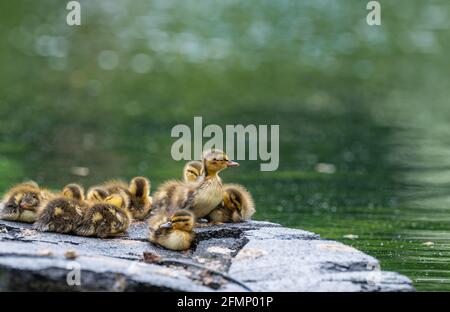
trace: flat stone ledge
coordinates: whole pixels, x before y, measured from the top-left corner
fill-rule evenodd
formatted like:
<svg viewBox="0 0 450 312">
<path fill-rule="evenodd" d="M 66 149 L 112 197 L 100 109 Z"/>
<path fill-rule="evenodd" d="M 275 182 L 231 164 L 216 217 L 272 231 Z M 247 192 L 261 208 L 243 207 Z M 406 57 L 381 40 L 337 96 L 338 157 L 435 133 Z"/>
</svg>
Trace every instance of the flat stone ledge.
<svg viewBox="0 0 450 312">
<path fill-rule="evenodd" d="M 33 231 L 31 225 L 0 220 L 0 291 L 35 291 L 39 290 L 58 291 L 244 291 L 248 288 L 253 291 L 414 291 L 411 282 L 408 278 L 397 273 L 381 271 L 377 260 L 353 248 L 338 242 L 320 239 L 319 235 L 307 231 L 285 228 L 270 222 L 252 221 L 239 224 L 230 224 L 196 228 L 196 242 L 190 250 L 183 252 L 170 251 L 154 245 L 147 241 L 147 226 L 145 222 L 135 222 L 123 237 L 108 239 L 91 238 Z M 81 285 L 70 286 L 67 281 L 79 267 Z M 156 263 L 147 263 L 144 259 L 144 252 L 161 256 L 163 261 Z M 75 253 L 75 258 L 69 257 L 68 252 Z"/>
</svg>

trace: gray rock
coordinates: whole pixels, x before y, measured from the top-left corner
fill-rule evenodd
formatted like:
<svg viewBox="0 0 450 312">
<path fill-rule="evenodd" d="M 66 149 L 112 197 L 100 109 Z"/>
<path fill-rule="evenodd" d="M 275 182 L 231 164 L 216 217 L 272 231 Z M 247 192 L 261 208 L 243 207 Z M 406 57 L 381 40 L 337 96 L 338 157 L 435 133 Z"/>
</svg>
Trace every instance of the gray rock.
<svg viewBox="0 0 450 312">
<path fill-rule="evenodd" d="M 197 228 L 196 242 L 190 250 L 183 252 L 173 252 L 147 242 L 147 225 L 143 222 L 133 223 L 126 235 L 119 238 L 107 239 L 89 238 L 53 233 L 37 232 L 31 229 L 31 225 L 0 220 L 0 291 L 31 291 L 38 290 L 59 291 L 136 291 L 246 291 L 246 287 L 254 291 L 413 291 L 410 279 L 396 273 L 381 271 L 377 260 L 353 248 L 337 242 L 322 239 L 316 234 L 306 231 L 284 228 L 275 223 L 252 221 L 240 224 L 230 224 Z M 143 253 L 159 255 L 163 261 L 149 263 Z M 66 251 L 72 251 L 74 259 L 68 256 Z M 74 284 L 79 276 L 79 285 Z"/>
</svg>

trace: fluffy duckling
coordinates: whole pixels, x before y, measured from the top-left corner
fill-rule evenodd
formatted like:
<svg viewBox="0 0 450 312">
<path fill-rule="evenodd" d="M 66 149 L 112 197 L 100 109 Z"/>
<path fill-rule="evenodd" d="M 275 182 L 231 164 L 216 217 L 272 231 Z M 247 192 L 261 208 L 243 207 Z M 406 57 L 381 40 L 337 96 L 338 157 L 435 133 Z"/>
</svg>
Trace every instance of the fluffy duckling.
<svg viewBox="0 0 450 312">
<path fill-rule="evenodd" d="M 150 182 L 147 178 L 141 177 L 136 177 L 131 180 L 129 187 L 130 199 L 130 207 L 129 209 L 134 219 L 140 220 L 144 220 L 148 216 L 150 211 L 152 207 L 152 197 L 150 197 Z"/>
<path fill-rule="evenodd" d="M 151 242 L 171 250 L 179 251 L 189 249 L 195 237 L 193 230 L 194 224 L 194 215 L 190 212 L 186 210 L 177 210 L 169 217 L 167 214 L 161 213 L 156 214 L 149 219 L 150 234 L 149 239 Z"/>
<path fill-rule="evenodd" d="M 223 196 L 223 202 L 218 205 L 211 213 L 206 216 L 206 219 L 213 223 L 218 223 L 241 222 L 250 219 L 256 210 L 252 196 L 249 191 L 242 186 L 237 184 L 225 184 L 223 187 L 224 191 Z M 186 164 L 183 170 L 183 175 L 185 183 L 196 182 L 203 178 L 201 177 L 204 175 L 202 162 L 196 161 L 191 161 Z"/>
<path fill-rule="evenodd" d="M 250 219 L 255 212 L 255 207 L 253 199 L 249 191 L 242 186 L 237 184 L 224 184 L 224 191 L 223 202 L 216 208 L 206 217 L 210 222 L 217 223 L 221 223 L 242 222 Z"/>
<path fill-rule="evenodd" d="M 62 233 L 68 233 L 74 231 L 81 223 L 84 213 L 88 207 L 87 203 L 85 201 L 84 190 L 79 184 L 70 184 L 65 186 L 60 196 L 58 196 L 50 201 L 45 205 L 41 206 L 38 213 L 38 217 L 33 226 L 34 229 L 41 231 L 46 231 Z"/>
<path fill-rule="evenodd" d="M 49 200 L 53 196 L 51 192 L 40 188 L 34 181 L 30 181 L 16 185 L 13 187 L 5 194 L 3 199 L 4 207 L 0 214 L 0 219 L 12 221 L 17 221 L 29 223 L 32 223 L 36 221 L 39 207 Z"/>
<path fill-rule="evenodd" d="M 150 192 L 150 182 L 147 178 L 143 177 L 136 177 L 131 180 L 129 186 L 124 182 L 120 180 L 113 180 L 105 183 L 99 187 L 94 188 L 98 191 L 100 190 L 104 190 L 110 194 L 116 194 L 120 192 L 124 192 L 128 195 L 129 199 L 129 206 L 128 208 L 132 215 L 134 219 L 141 220 L 145 219 L 148 215 L 152 206 L 152 198 L 149 196 Z"/>
<path fill-rule="evenodd" d="M 203 153 L 202 166 L 202 175 L 198 177 L 194 183 L 189 183 L 178 181 L 168 181 L 161 186 L 154 196 L 154 200 L 155 210 L 162 210 L 173 211 L 177 209 L 188 209 L 194 213 L 195 218 L 202 218 L 207 215 L 223 201 L 223 189 L 221 180 L 218 173 L 224 169 L 230 167 L 237 167 L 239 164 L 230 160 L 224 152 L 219 150 L 210 150 Z"/>
<path fill-rule="evenodd" d="M 102 201 L 94 202 L 92 204 L 86 211 L 79 227 L 75 229 L 75 233 L 82 236 L 97 236 L 103 238 L 113 236 L 117 236 L 124 233 L 128 228 L 131 222 L 132 217 L 127 207 L 129 207 L 129 196 L 124 192 L 120 192 L 115 194 L 110 195 Z"/>
</svg>

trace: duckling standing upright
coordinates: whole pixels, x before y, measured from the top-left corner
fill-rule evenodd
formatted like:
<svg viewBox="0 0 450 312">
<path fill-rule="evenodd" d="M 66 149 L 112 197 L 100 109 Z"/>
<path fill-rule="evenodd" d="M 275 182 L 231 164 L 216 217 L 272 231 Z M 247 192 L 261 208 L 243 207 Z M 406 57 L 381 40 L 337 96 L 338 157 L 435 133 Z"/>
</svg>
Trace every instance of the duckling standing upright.
<svg viewBox="0 0 450 312">
<path fill-rule="evenodd" d="M 177 251 L 189 249 L 195 236 L 193 231 L 194 221 L 194 217 L 192 213 L 186 210 L 177 210 L 172 214 L 166 213 L 163 211 L 158 212 L 156 215 L 152 216 L 149 220 L 150 233 L 149 240 L 154 243 L 162 246 L 168 249 Z"/>
<path fill-rule="evenodd" d="M 128 228 L 131 222 L 132 216 L 128 209 L 129 205 L 129 196 L 124 192 L 118 192 L 120 193 L 110 195 L 103 201 L 96 201 L 92 202 L 90 207 L 86 210 L 78 228 L 75 229 L 75 233 L 82 236 L 97 236 L 103 238 L 111 236 L 117 236 L 123 234 Z"/>
<path fill-rule="evenodd" d="M 163 184 L 154 195 L 154 205 L 156 211 L 161 210 L 173 211 L 177 209 L 187 209 L 193 212 L 195 218 L 201 218 L 207 215 L 223 201 L 223 191 L 222 182 L 218 174 L 222 170 L 229 167 L 237 167 L 239 164 L 228 159 L 228 157 L 223 151 L 217 150 L 212 150 L 204 153 L 202 161 L 202 174 L 193 182 L 188 183 L 179 181 L 169 181 Z"/>
<path fill-rule="evenodd" d="M 51 192 L 40 188 L 34 181 L 29 181 L 12 187 L 5 195 L 2 201 L 5 204 L 1 212 L 0 210 L 0 219 L 12 221 L 17 221 L 29 223 L 33 223 L 37 219 L 39 207 L 49 200 L 53 196 Z"/>
<path fill-rule="evenodd" d="M 255 211 L 255 207 L 253 199 L 249 191 L 248 191 L 242 186 L 238 184 L 224 184 L 223 187 L 224 192 L 223 195 L 223 201 L 204 218 L 213 223 L 241 222 L 250 219 Z M 183 170 L 183 175 L 185 183 L 194 183 L 202 179 L 204 175 L 202 162 L 196 161 L 190 161 L 185 166 Z"/>
<path fill-rule="evenodd" d="M 117 194 L 121 192 L 125 192 L 129 198 L 129 206 L 128 208 L 134 219 L 140 220 L 144 220 L 148 215 L 152 206 L 152 198 L 148 195 L 150 195 L 150 182 L 147 178 L 143 177 L 136 177 L 131 180 L 129 186 L 124 182 L 120 180 L 113 180 L 105 183 L 99 187 L 97 187 L 97 191 L 102 189 L 110 194 Z"/>
<path fill-rule="evenodd" d="M 41 206 L 38 213 L 38 217 L 33 226 L 34 229 L 41 231 L 48 231 L 62 233 L 68 233 L 73 231 L 80 226 L 83 216 L 88 207 L 87 203 L 85 202 L 84 191 L 80 185 L 76 184 L 70 184 L 65 186 L 61 195 L 51 200 L 45 205 Z"/>
</svg>

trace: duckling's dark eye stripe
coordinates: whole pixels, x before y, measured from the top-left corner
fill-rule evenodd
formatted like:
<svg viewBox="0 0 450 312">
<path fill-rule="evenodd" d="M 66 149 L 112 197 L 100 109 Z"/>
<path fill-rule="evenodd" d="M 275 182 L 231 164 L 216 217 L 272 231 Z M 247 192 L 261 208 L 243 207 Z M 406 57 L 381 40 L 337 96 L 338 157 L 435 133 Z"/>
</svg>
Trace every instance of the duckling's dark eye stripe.
<svg viewBox="0 0 450 312">
<path fill-rule="evenodd" d="M 198 171 L 197 171 L 193 169 L 188 169 L 187 172 L 193 174 L 194 175 L 198 175 Z"/>
<path fill-rule="evenodd" d="M 188 222 L 192 219 L 190 218 L 178 218 L 173 220 L 172 219 L 172 223 L 181 222 Z"/>
</svg>

